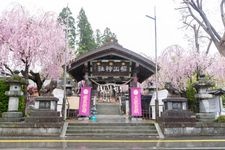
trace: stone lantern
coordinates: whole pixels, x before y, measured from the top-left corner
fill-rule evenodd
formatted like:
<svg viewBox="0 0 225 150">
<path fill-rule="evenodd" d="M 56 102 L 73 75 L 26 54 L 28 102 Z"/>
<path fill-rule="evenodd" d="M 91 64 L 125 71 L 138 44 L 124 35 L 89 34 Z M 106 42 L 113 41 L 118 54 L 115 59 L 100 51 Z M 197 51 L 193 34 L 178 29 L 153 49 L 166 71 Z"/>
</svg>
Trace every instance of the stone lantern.
<svg viewBox="0 0 225 150">
<path fill-rule="evenodd" d="M 5 81 L 8 83 L 9 83 L 10 88 L 8 92 L 7 90 L 5 93 L 5 95 L 9 96 L 8 109 L 8 111 L 3 113 L 2 114 L 3 121 L 8 121 L 12 122 L 21 121 L 23 116 L 22 112 L 18 112 L 19 104 L 19 97 L 23 95 L 24 94 L 21 89 L 21 85 L 26 83 L 25 82 L 24 80 L 18 80 L 17 78 L 13 78 L 17 76 L 13 76 L 13 77 Z"/>
<path fill-rule="evenodd" d="M 194 96 L 198 99 L 199 103 L 199 113 L 197 115 L 200 121 L 212 121 L 216 118 L 215 117 L 214 113 L 211 113 L 211 109 L 210 111 L 209 104 L 213 103 L 210 101 L 215 101 L 211 98 L 213 98 L 213 95 L 208 92 L 211 90 L 209 90 L 213 85 L 214 84 L 210 81 L 206 79 L 205 75 L 200 75 L 200 77 L 197 83 L 194 84 L 195 89 L 199 92 Z"/>
<path fill-rule="evenodd" d="M 213 98 L 213 95 L 208 93 L 209 89 L 209 88 L 213 86 L 213 83 L 205 78 L 205 75 L 200 75 L 200 77 L 197 83 L 194 84 L 195 89 L 199 92 L 194 96 L 199 100 L 199 112 L 207 112 L 205 106 L 207 105 L 205 105 L 208 101 L 209 99 Z"/>
</svg>

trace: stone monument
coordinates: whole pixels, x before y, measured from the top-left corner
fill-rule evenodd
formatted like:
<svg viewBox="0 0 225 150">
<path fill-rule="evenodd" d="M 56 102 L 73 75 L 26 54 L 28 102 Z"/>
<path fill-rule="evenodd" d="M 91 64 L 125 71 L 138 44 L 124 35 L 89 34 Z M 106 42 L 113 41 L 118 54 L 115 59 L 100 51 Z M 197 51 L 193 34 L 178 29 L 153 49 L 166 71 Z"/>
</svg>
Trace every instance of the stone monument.
<svg viewBox="0 0 225 150">
<path fill-rule="evenodd" d="M 174 88 L 173 87 L 171 84 L 172 83 L 167 82 L 169 83 L 165 83 L 165 87 L 169 93 L 168 94 L 167 98 L 163 99 L 164 105 L 164 109 L 167 110 L 179 110 L 177 109 L 183 110 L 187 110 L 187 99 L 183 97 L 180 96 L 179 91 L 178 91 Z"/>
<path fill-rule="evenodd" d="M 57 86 L 57 81 L 51 81 L 46 87 L 41 90 L 41 96 L 36 97 L 35 100 L 35 109 L 31 111 L 29 115 L 26 119 L 26 122 L 58 122 L 62 121 L 62 119 L 59 112 L 57 112 L 57 103 L 59 99 L 53 96 L 52 92 Z"/>
<path fill-rule="evenodd" d="M 8 111 L 3 113 L 2 114 L 2 120 L 8 122 L 13 122 L 22 121 L 23 113 L 18 111 L 19 105 L 19 97 L 24 95 L 21 89 L 21 85 L 26 83 L 17 73 L 10 78 L 6 79 L 6 82 L 9 83 L 10 88 L 8 92 L 7 90 L 5 93 L 5 95 L 9 96 L 8 109 Z"/>
<path fill-rule="evenodd" d="M 194 113 L 191 112 L 187 110 L 187 99 L 183 97 L 181 97 L 179 91 L 173 87 L 171 83 L 167 82 L 169 83 L 165 83 L 165 87 L 168 92 L 168 97 L 163 99 L 164 105 L 164 111 L 163 111 L 160 119 L 159 120 L 163 122 L 172 122 L 170 123 L 177 122 L 193 122 L 195 121 L 195 117 Z"/>
</svg>

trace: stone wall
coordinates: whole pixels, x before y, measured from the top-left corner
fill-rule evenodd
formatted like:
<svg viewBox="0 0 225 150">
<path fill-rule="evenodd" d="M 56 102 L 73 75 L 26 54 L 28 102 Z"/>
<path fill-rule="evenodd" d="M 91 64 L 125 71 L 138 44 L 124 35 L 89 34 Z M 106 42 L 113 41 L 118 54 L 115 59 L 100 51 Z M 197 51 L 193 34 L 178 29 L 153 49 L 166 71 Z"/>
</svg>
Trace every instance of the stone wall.
<svg viewBox="0 0 225 150">
<path fill-rule="evenodd" d="M 208 123 L 202 122 L 204 123 L 198 122 L 196 123 L 175 123 L 163 124 L 161 123 L 160 125 L 165 136 L 202 136 L 218 136 L 225 135 L 225 123 Z"/>
</svg>

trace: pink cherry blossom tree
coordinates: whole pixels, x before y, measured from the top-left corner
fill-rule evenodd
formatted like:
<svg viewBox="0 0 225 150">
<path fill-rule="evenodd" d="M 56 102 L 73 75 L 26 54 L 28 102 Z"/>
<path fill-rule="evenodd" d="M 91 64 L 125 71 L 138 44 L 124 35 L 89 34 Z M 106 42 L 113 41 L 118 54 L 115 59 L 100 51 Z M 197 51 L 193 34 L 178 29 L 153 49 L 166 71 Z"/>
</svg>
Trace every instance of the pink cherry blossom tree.
<svg viewBox="0 0 225 150">
<path fill-rule="evenodd" d="M 216 54 L 213 56 L 214 60 L 211 66 L 207 69 L 207 73 L 212 77 L 212 80 L 213 78 L 216 85 L 216 87 L 221 88 L 225 86 L 225 57 L 217 53 L 218 54 Z"/>
<path fill-rule="evenodd" d="M 187 81 L 195 74 L 197 70 L 203 70 L 205 71 L 211 64 L 211 58 L 204 53 L 202 54 L 195 51 L 187 51 L 177 45 L 172 45 L 165 49 L 161 56 L 158 59 L 160 69 L 158 73 L 158 87 L 163 89 L 166 82 L 171 82 L 172 85 L 181 93 L 185 92 L 186 90 L 187 85 Z M 153 75 L 149 80 L 154 83 L 155 82 L 155 78 Z"/>
<path fill-rule="evenodd" d="M 0 67 L 4 70 L 12 71 L 14 69 L 20 70 L 26 80 L 29 78 L 37 82 L 41 82 L 43 85 L 43 82 L 46 77 L 54 79 L 60 77 L 62 70 L 62 66 L 64 63 L 65 39 L 65 34 L 61 25 L 57 21 L 57 16 L 53 13 L 49 12 L 42 14 L 31 15 L 28 11 L 21 6 L 17 5 L 10 10 L 5 11 L 0 17 Z M 41 76 L 37 70 L 42 72 Z M 40 91 L 41 86 L 37 85 Z M 41 78 L 42 75 L 45 78 Z"/>
</svg>

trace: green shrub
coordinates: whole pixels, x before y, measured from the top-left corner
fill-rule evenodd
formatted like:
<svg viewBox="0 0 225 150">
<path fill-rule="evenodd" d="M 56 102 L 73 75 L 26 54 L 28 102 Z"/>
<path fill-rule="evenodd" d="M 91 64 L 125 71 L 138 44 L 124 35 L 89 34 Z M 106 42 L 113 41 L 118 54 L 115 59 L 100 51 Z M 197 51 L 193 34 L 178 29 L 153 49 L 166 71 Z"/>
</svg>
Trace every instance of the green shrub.
<svg viewBox="0 0 225 150">
<path fill-rule="evenodd" d="M 5 95 L 5 91 L 8 91 L 9 89 L 9 84 L 5 82 L 5 81 L 4 79 L 0 79 L 0 117 L 3 112 L 7 112 L 8 108 L 8 101 L 9 97 Z"/>
<path fill-rule="evenodd" d="M 225 106 L 225 95 L 223 95 L 221 96 L 222 100 L 222 104 L 224 108 Z"/>
<path fill-rule="evenodd" d="M 216 120 L 216 122 L 221 123 L 225 123 L 225 115 L 223 115 L 219 116 Z"/>
<path fill-rule="evenodd" d="M 19 99 L 19 106 L 18 111 L 23 113 L 24 116 L 25 113 L 25 108 L 26 104 L 25 101 L 25 97 L 24 96 L 20 96 Z"/>
<path fill-rule="evenodd" d="M 5 95 L 5 91 L 9 91 L 9 85 L 6 81 L 5 78 L 0 78 L 0 118 L 3 112 L 7 112 L 8 108 L 8 103 L 9 97 Z M 23 112 L 24 115 L 24 113 L 26 104 L 25 106 L 25 98 L 24 96 L 20 96 L 19 99 L 19 106 L 18 110 L 19 112 Z M 22 89 L 24 93 L 24 88 L 22 85 Z"/>
<path fill-rule="evenodd" d="M 186 95 L 188 102 L 188 107 L 191 111 L 196 112 L 198 112 L 198 102 L 196 98 L 195 99 L 195 94 L 197 93 L 194 87 L 193 87 L 191 82 L 188 82 L 186 90 Z"/>
</svg>

